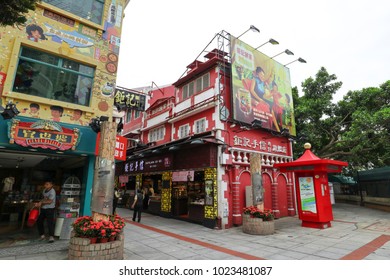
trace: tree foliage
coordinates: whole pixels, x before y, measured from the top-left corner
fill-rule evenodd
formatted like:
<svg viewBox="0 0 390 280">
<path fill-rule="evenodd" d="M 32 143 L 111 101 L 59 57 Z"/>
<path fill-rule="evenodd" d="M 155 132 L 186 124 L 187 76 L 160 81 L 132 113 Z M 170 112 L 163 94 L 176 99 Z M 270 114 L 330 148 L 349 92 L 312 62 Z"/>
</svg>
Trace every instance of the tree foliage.
<svg viewBox="0 0 390 280">
<path fill-rule="evenodd" d="M 36 3 L 42 0 L 0 0 L 0 26 L 11 26 L 20 24 L 24 24 L 27 20 L 26 15 L 30 10 L 35 10 Z"/>
<path fill-rule="evenodd" d="M 323 66 L 318 72 L 314 79 L 310 77 L 302 83 L 303 96 L 299 98 L 295 88 L 293 92 L 297 130 L 298 135 L 303 134 L 307 136 L 307 142 L 311 142 L 313 152 L 323 158 L 330 158 L 349 162 L 349 171 L 365 168 L 369 163 L 377 167 L 390 165 L 390 146 L 389 142 L 390 130 L 390 80 L 377 88 L 373 87 L 355 91 L 350 91 L 336 104 L 332 102 L 334 94 L 339 90 L 342 84 L 334 74 L 329 74 Z M 294 148 L 296 158 L 303 153 L 302 143 L 297 143 Z"/>
</svg>

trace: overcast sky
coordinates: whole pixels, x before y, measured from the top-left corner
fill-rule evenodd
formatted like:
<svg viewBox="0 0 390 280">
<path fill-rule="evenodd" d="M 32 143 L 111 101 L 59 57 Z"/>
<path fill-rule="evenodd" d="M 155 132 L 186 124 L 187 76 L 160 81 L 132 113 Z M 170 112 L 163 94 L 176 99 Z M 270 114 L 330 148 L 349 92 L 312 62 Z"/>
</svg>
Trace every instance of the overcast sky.
<svg viewBox="0 0 390 280">
<path fill-rule="evenodd" d="M 301 57 L 306 60 L 306 64 L 295 62 L 289 65 L 292 86 L 300 86 L 304 80 L 315 75 L 323 65 L 330 74 L 334 74 L 344 83 L 334 99 L 339 100 L 348 90 L 358 90 L 371 86 L 376 87 L 390 79 L 390 1 L 380 0 L 328 0 L 324 1 L 302 0 L 185 0 L 131 0 L 125 11 L 122 33 L 117 85 L 127 88 L 149 86 L 154 82 L 159 87 L 176 82 L 186 70 L 186 66 L 195 60 L 216 34 L 224 30 L 237 37 L 253 25 L 260 29 L 260 33 L 249 31 L 239 38 L 255 48 L 271 38 L 279 41 L 279 45 L 266 44 L 258 50 L 271 57 L 287 49 L 291 50 L 296 55 L 290 56 L 284 53 L 274 58 L 283 65 Z M 218 46 L 214 43 L 213 48 Z"/>
</svg>

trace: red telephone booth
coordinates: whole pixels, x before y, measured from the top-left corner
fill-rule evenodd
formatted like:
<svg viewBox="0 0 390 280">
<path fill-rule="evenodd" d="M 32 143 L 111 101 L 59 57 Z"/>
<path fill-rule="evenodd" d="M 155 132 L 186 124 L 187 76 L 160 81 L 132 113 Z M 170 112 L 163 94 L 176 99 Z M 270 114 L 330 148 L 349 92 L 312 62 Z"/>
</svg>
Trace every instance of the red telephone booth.
<svg viewBox="0 0 390 280">
<path fill-rule="evenodd" d="M 302 226 L 305 227 L 318 228 L 323 229 L 331 226 L 331 222 L 333 218 L 332 208 L 330 196 L 330 190 L 328 182 L 328 173 L 340 173 L 343 166 L 348 166 L 347 162 L 325 159 L 321 159 L 312 153 L 310 149 L 311 145 L 306 142 L 305 147 L 306 150 L 301 157 L 293 162 L 274 164 L 274 167 L 279 168 L 281 172 L 294 172 L 299 218 L 302 220 Z"/>
</svg>

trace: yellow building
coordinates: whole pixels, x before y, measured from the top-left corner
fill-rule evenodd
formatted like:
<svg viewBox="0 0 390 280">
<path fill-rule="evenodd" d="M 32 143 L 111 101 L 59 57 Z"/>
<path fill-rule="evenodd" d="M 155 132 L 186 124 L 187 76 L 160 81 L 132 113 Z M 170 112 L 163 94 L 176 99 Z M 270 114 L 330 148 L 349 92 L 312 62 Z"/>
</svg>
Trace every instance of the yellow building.
<svg viewBox="0 0 390 280">
<path fill-rule="evenodd" d="M 118 62 L 122 24 L 125 8 L 130 0 L 42 0 L 37 6 L 35 11 L 30 11 L 27 16 L 27 21 L 24 25 L 0 28 L 0 105 L 4 107 L 13 103 L 20 112 L 15 118 L 2 113 L 0 117 L 0 183 L 6 178 L 14 178 L 13 185 L 5 190 L 0 184 L 0 196 L 1 217 L 21 212 L 17 207 L 11 209 L 7 206 L 11 202 L 24 208 L 26 200 L 31 201 L 31 194 L 38 191 L 41 183 L 48 177 L 53 177 L 60 193 L 62 184 L 71 176 L 76 176 L 81 182 L 80 190 L 72 190 L 80 204 L 80 213 L 89 214 L 90 196 L 93 181 L 96 135 L 88 125 L 93 118 L 104 116 L 112 118 L 113 98 Z"/>
</svg>

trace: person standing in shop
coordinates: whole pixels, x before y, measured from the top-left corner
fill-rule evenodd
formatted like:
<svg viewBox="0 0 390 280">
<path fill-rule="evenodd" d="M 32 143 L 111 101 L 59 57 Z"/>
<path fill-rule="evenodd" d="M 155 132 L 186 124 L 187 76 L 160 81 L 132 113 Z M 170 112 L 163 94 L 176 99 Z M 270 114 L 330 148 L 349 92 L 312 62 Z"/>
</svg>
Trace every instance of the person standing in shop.
<svg viewBox="0 0 390 280">
<path fill-rule="evenodd" d="M 40 236 L 41 241 L 46 239 L 44 232 L 45 232 L 44 227 L 44 221 L 46 220 L 48 228 L 49 239 L 49 243 L 54 243 L 54 225 L 56 198 L 56 193 L 53 187 L 53 183 L 50 179 L 44 183 L 43 198 L 41 201 L 35 204 L 35 207 L 40 207 L 40 213 L 37 222 L 38 231 Z"/>
<path fill-rule="evenodd" d="M 140 222 L 141 218 L 141 214 L 143 209 L 143 203 L 144 195 L 141 189 L 137 189 L 137 192 L 134 198 L 134 201 L 131 208 L 134 210 L 132 219 L 134 222 L 138 214 L 138 220 L 136 221 Z"/>
</svg>

